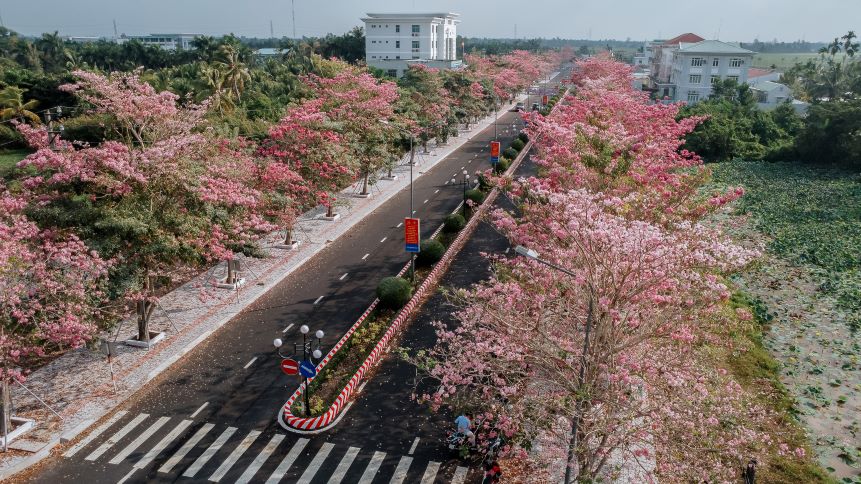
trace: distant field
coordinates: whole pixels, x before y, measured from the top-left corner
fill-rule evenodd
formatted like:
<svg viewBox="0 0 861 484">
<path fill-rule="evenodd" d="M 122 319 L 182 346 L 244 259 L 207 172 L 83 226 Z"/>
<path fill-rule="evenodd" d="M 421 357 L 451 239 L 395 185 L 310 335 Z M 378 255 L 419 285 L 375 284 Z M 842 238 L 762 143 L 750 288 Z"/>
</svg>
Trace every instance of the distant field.
<svg viewBox="0 0 861 484">
<path fill-rule="evenodd" d="M 14 167 L 16 163 L 28 155 L 30 151 L 20 150 L 15 150 L 13 151 L 0 151 L 0 178 L 4 178 Z"/>
<path fill-rule="evenodd" d="M 755 55 L 753 59 L 753 67 L 764 68 L 769 68 L 773 65 L 780 69 L 786 69 L 791 67 L 797 63 L 803 63 L 811 59 L 816 60 L 820 54 L 816 53 L 764 53 Z M 838 54 L 837 58 L 841 58 L 843 54 Z"/>
</svg>

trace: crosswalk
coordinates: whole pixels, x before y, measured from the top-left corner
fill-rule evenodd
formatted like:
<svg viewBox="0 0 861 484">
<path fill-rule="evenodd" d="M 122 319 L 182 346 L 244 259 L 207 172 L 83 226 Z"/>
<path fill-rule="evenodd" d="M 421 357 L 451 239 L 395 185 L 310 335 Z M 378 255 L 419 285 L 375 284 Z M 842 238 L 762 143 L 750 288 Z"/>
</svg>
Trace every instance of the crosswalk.
<svg viewBox="0 0 861 484">
<path fill-rule="evenodd" d="M 269 484 L 284 482 L 303 484 L 384 483 L 399 484 L 417 482 L 424 484 L 439 483 L 465 483 L 470 470 L 456 462 L 446 463 L 422 459 L 413 455 L 417 439 L 406 455 L 395 455 L 379 450 L 326 442 L 324 438 L 308 438 L 282 433 L 272 433 L 195 421 L 191 418 L 155 417 L 145 413 L 130 415 L 124 411 L 114 415 L 63 454 L 68 459 L 83 457 L 83 462 L 107 464 L 118 470 L 105 474 L 116 476 L 103 482 L 157 480 L 174 481 L 182 476 L 200 482 L 228 482 L 242 484 L 265 482 Z"/>
</svg>

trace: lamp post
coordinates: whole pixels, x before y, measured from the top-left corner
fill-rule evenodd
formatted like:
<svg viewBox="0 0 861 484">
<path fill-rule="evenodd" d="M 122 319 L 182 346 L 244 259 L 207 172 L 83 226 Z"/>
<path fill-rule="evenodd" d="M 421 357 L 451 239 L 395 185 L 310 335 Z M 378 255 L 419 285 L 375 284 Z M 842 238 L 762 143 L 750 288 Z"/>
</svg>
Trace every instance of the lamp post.
<svg viewBox="0 0 861 484">
<path fill-rule="evenodd" d="M 294 351 L 293 355 L 285 355 L 280 351 L 283 344 L 281 338 L 277 338 L 272 342 L 279 356 L 283 359 L 298 355 L 300 345 L 302 350 L 302 361 L 307 360 L 313 362 L 311 358 L 319 360 L 322 356 L 322 339 L 325 334 L 322 330 L 318 330 L 310 338 L 308 334 L 310 330 L 307 325 L 303 325 L 299 328 L 302 335 L 302 343 L 293 343 Z M 304 398 L 304 409 L 306 418 L 310 415 L 309 395 L 310 391 L 308 383 L 308 378 L 303 375 L 303 380 L 305 385 Z"/>
<path fill-rule="evenodd" d="M 467 170 L 464 169 L 463 172 L 464 177 L 462 182 L 463 190 L 463 200 L 462 207 L 463 217 L 466 218 L 467 198 L 466 194 L 469 180 L 470 176 Z M 455 177 L 451 179 L 452 184 L 456 184 L 457 182 Z"/>
<path fill-rule="evenodd" d="M 578 391 L 585 383 L 585 374 L 589 348 L 589 341 L 593 319 L 593 300 L 594 302 L 593 292 L 590 285 L 589 295 L 588 310 L 584 335 L 584 341 L 580 367 L 578 371 L 577 384 Z M 578 444 L 579 424 L 582 412 L 582 399 L 576 396 L 575 411 L 572 420 L 571 438 L 569 444 L 565 477 L 565 484 L 571 483 L 571 463 L 574 457 L 574 450 Z M 577 277 L 572 271 L 540 258 L 538 252 L 520 245 L 515 247 L 515 253 L 545 265 L 572 277 Z"/>
<path fill-rule="evenodd" d="M 412 218 L 414 213 L 414 198 L 413 175 L 415 152 L 415 146 L 416 142 L 414 133 L 412 131 L 395 126 L 398 130 L 409 135 L 410 143 L 410 159 L 409 163 L 410 171 L 410 201 L 408 218 Z M 415 280 L 415 253 L 411 253 L 411 278 L 414 283 Z M 380 122 L 387 125 L 391 125 L 389 121 L 381 118 Z"/>
<path fill-rule="evenodd" d="M 47 131 L 49 138 L 49 146 L 51 150 L 56 150 L 56 140 L 64 133 L 64 127 L 61 123 L 59 127 L 55 129 L 51 111 L 49 108 L 45 114 L 45 118 L 47 127 Z M 62 115 L 62 107 L 58 106 L 54 114 L 58 120 L 59 120 Z"/>
</svg>

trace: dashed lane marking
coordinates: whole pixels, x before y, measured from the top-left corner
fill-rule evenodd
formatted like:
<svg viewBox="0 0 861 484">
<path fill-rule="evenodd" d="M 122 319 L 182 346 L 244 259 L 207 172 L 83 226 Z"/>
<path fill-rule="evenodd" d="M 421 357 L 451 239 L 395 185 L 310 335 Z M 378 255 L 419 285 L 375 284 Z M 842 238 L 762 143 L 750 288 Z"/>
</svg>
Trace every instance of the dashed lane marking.
<svg viewBox="0 0 861 484">
<path fill-rule="evenodd" d="M 247 369 L 259 358 L 255 357 L 248 362 L 244 365 L 243 369 Z"/>
<path fill-rule="evenodd" d="M 435 190 L 434 194 L 437 194 L 441 191 L 438 189 L 436 190 Z"/>
<path fill-rule="evenodd" d="M 345 273 L 338 279 L 342 281 L 343 280 L 347 277 L 348 273 Z"/>
<path fill-rule="evenodd" d="M 429 200 L 430 199 L 426 199 L 423 203 L 427 203 Z"/>
<path fill-rule="evenodd" d="M 368 253 L 366 253 L 362 258 L 363 261 L 367 259 L 368 258 L 370 254 Z"/>
<path fill-rule="evenodd" d="M 116 483 L 118 484 L 122 484 L 128 480 L 137 470 L 137 468 L 133 468 L 122 478 Z"/>
<path fill-rule="evenodd" d="M 416 437 L 413 442 L 408 452 L 409 455 L 413 455 L 413 454 L 415 451 L 420 440 L 420 438 L 418 437 Z"/>
<path fill-rule="evenodd" d="M 291 329 L 294 325 L 294 323 L 290 323 L 283 331 L 282 329 L 282 333 L 285 333 Z"/>
<path fill-rule="evenodd" d="M 191 414 L 190 418 L 195 418 L 204 408 L 208 406 L 208 402 L 204 402 L 193 414 Z"/>
<path fill-rule="evenodd" d="M 382 243 L 386 241 L 387 239 L 387 237 L 383 237 L 380 241 L 380 243 Z"/>
<path fill-rule="evenodd" d="M 319 304 L 319 302 L 325 297 L 323 296 L 319 296 L 314 302 L 313 304 L 315 305 Z"/>
<path fill-rule="evenodd" d="M 138 415 L 99 447 L 85 458 L 85 460 L 94 461 L 97 459 L 137 426 L 150 415 L 149 414 L 143 413 Z"/>
<path fill-rule="evenodd" d="M 120 411 L 108 419 L 106 422 L 96 429 L 85 438 L 70 448 L 64 455 L 64 457 L 72 457 L 79 451 L 93 441 L 120 419 L 126 415 L 128 411 Z"/>
<path fill-rule="evenodd" d="M 401 222 L 395 227 L 397 228 L 401 227 L 403 224 L 403 222 Z"/>
<path fill-rule="evenodd" d="M 207 423 L 198 430 L 193 437 L 186 442 L 178 451 L 159 468 L 158 472 L 163 473 L 170 473 L 175 465 L 179 463 L 214 426 L 215 424 Z"/>
</svg>

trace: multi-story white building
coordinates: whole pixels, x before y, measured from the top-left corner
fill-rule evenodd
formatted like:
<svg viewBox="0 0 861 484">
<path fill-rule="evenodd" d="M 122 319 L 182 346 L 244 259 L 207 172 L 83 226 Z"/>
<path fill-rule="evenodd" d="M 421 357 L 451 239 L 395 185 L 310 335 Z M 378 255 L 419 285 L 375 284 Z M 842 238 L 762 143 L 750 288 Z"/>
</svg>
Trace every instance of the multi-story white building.
<svg viewBox="0 0 861 484">
<path fill-rule="evenodd" d="M 673 52 L 674 60 L 669 82 L 674 86 L 674 94 L 671 98 L 677 101 L 685 101 L 691 104 L 708 98 L 712 91 L 712 84 L 725 79 L 733 79 L 740 84 L 747 82 L 748 71 L 755 52 L 728 43 L 715 40 L 706 40 L 690 44 L 682 43 Z"/>
<path fill-rule="evenodd" d="M 401 77 L 411 64 L 422 64 L 432 68 L 449 69 L 461 67 L 462 62 L 457 59 L 457 27 L 459 14 L 453 13 L 396 13 L 388 14 L 368 13 L 366 18 L 361 18 L 365 24 L 366 50 L 366 61 L 368 65 L 384 70 L 391 77 Z"/>
<path fill-rule="evenodd" d="M 119 45 L 133 40 L 137 40 L 145 45 L 152 45 L 157 46 L 165 50 L 187 50 L 192 48 L 191 43 L 195 37 L 201 36 L 201 34 L 190 34 L 185 33 L 181 34 L 156 34 L 133 36 L 127 36 L 124 34 L 115 40 Z"/>
</svg>

